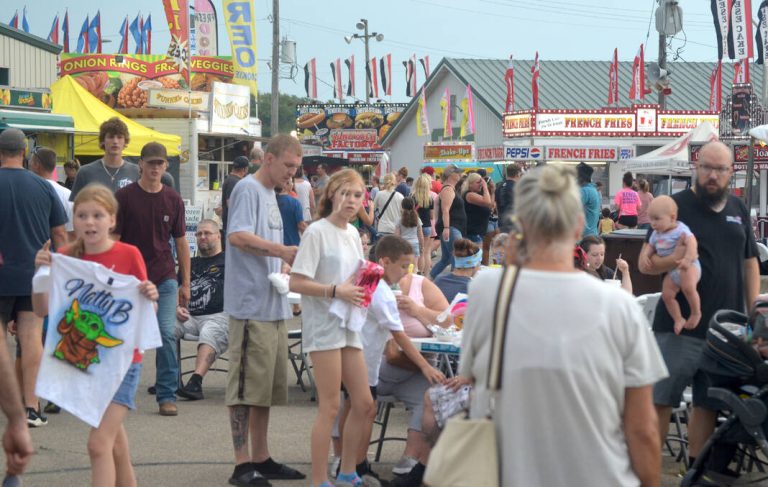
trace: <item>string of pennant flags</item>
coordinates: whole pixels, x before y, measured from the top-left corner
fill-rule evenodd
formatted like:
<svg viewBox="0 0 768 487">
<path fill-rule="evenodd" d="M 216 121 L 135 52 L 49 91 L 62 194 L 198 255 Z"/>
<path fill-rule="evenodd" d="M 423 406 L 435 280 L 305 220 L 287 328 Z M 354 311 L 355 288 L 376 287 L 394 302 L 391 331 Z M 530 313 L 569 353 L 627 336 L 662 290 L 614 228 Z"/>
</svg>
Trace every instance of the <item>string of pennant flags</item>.
<svg viewBox="0 0 768 487">
<path fill-rule="evenodd" d="M 372 98 L 378 98 L 382 96 L 392 96 L 392 54 L 387 54 L 377 59 L 375 56 L 364 67 L 368 90 L 367 97 Z M 356 70 L 354 54 L 342 62 L 340 57 L 330 63 L 333 93 L 333 97 L 343 101 L 344 96 L 354 98 L 358 95 L 355 83 L 355 74 Z M 417 59 L 415 54 L 403 63 L 406 81 L 405 92 L 406 96 L 412 97 L 417 95 L 417 65 L 421 66 L 426 80 L 430 74 L 429 56 Z M 307 98 L 318 99 L 318 81 L 317 58 L 311 58 L 304 66 L 305 79 L 304 84 Z M 347 77 L 346 90 L 343 78 L 342 64 L 346 66 Z"/>
<path fill-rule="evenodd" d="M 151 13 L 145 18 L 139 12 L 130 24 L 128 15 L 123 21 L 119 31 L 121 38 L 118 48 L 118 54 L 129 54 L 129 39 L 133 39 L 135 47 L 134 54 L 150 54 L 152 41 L 152 26 Z M 87 15 L 78 34 L 75 52 L 80 53 L 102 53 L 102 32 L 100 10 L 92 18 Z M 70 32 L 68 11 L 67 10 L 61 23 L 58 12 L 54 18 L 47 38 L 49 42 L 62 45 L 64 53 L 70 53 Z M 11 27 L 30 33 L 30 28 L 27 16 L 27 10 L 25 5 L 20 21 L 18 9 L 14 14 L 9 22 Z"/>
</svg>

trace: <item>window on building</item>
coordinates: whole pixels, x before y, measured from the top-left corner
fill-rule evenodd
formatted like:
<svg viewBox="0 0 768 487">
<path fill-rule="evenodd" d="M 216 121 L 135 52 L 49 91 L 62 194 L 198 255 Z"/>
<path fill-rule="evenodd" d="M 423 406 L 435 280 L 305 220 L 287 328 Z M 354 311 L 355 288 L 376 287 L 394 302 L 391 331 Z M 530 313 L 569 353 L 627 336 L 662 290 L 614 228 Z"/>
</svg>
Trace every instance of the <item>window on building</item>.
<svg viewBox="0 0 768 487">
<path fill-rule="evenodd" d="M 6 86 L 10 85 L 9 76 L 9 68 L 4 68 L 0 67 L 0 85 L 4 85 Z"/>
<path fill-rule="evenodd" d="M 450 95 L 450 120 L 451 122 L 456 121 L 456 95 Z"/>
</svg>

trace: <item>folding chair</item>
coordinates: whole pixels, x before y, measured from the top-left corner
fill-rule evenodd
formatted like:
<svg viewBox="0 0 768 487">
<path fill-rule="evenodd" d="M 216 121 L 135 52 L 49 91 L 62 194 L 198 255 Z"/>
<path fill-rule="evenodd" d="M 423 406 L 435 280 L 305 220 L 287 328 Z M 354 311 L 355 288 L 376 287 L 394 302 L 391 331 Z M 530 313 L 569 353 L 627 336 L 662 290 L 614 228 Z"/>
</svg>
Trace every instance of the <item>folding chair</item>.
<svg viewBox="0 0 768 487">
<path fill-rule="evenodd" d="M 370 442 L 369 445 L 377 445 L 374 461 L 379 463 L 384 441 L 406 441 L 407 437 L 387 437 L 386 434 L 391 410 L 397 401 L 394 396 L 377 396 L 377 416 L 373 423 L 380 426 L 378 438 Z"/>
<path fill-rule="evenodd" d="M 181 387 L 183 383 L 183 376 L 194 374 L 194 365 L 197 355 L 197 348 L 194 354 L 183 356 L 181 354 L 181 341 L 191 341 L 198 342 L 200 336 L 193 335 L 186 332 L 181 338 L 177 340 L 177 359 L 179 366 L 179 387 Z M 216 367 L 216 362 L 220 360 L 227 363 L 229 359 L 222 354 L 221 356 L 216 356 L 214 362 L 208 370 L 210 372 L 222 372 L 227 373 L 229 368 L 220 368 Z M 184 371 L 182 366 L 184 361 L 191 359 L 193 364 L 191 369 Z"/>
<path fill-rule="evenodd" d="M 288 354 L 289 358 L 297 378 L 297 383 L 305 393 L 307 389 L 303 379 L 305 373 L 311 389 L 311 401 L 316 401 L 316 388 L 311 365 L 308 355 L 303 351 L 302 338 L 302 329 L 297 329 L 288 331 L 288 341 L 289 339 Z"/>
</svg>

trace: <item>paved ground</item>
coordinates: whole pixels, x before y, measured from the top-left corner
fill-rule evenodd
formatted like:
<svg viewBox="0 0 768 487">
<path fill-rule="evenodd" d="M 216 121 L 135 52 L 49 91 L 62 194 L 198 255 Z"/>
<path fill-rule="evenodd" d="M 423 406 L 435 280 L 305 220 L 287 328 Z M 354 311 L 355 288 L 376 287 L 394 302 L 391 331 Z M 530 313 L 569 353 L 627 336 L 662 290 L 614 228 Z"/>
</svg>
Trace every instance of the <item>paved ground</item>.
<svg viewBox="0 0 768 487">
<path fill-rule="evenodd" d="M 129 414 L 126 424 L 130 440 L 133 459 L 140 486 L 225 486 L 233 467 L 229 424 L 224 401 L 225 374 L 212 372 L 205 380 L 204 387 L 206 400 L 193 402 L 179 401 L 179 416 L 171 418 L 158 416 L 154 398 L 145 392 L 154 379 L 154 357 L 151 352 L 146 355 L 140 390 L 137 396 L 138 410 Z M 49 425 L 32 430 L 33 441 L 37 452 L 24 479 L 24 486 L 39 486 L 80 487 L 90 484 L 89 459 L 85 448 L 89 427 L 69 414 L 49 415 Z M 271 423 L 270 440 L 273 457 L 309 474 L 309 433 L 314 416 L 315 404 L 298 386 L 292 386 L 289 393 L 289 406 L 274 409 Z M 391 477 L 391 468 L 402 452 L 402 443 L 390 442 L 385 446 L 381 463 L 376 468 L 386 479 Z M 390 423 L 391 433 L 404 434 L 407 422 L 405 413 L 401 407 L 393 410 Z M 663 486 L 679 485 L 678 466 L 670 459 L 665 459 Z M 280 481 L 272 484 L 281 487 L 307 487 L 308 481 L 286 482 Z M 193 343 L 183 343 L 183 352 L 193 352 Z M 4 429 L 4 418 L 0 416 L 0 427 Z"/>
</svg>

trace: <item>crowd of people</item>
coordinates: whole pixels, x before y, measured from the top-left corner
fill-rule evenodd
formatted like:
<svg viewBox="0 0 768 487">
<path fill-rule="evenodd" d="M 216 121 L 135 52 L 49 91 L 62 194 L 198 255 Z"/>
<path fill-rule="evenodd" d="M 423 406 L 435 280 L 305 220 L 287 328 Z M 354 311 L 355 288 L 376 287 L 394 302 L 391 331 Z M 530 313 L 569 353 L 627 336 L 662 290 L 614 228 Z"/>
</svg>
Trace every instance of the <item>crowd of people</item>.
<svg viewBox="0 0 768 487">
<path fill-rule="evenodd" d="M 99 139 L 105 157 L 80 168 L 68 164 L 64 186 L 54 182 L 56 152 L 40 147 L 29 155 L 29 170 L 25 169 L 26 141 L 22 132 L 7 128 L 0 136 L 0 322 L 17 337 L 19 380 L 0 333 L 0 406 L 9 419 L 3 440 L 9 474 L 22 474 L 34 448 L 27 428 L 45 426 L 48 420 L 36 392 L 44 352 L 44 319 L 49 316 L 63 338 L 67 324 L 94 318 L 93 302 L 71 303 L 65 315 L 48 305 L 58 296 L 57 268 L 69 258 L 112 269 L 104 288 L 123 293 L 114 276 L 130 276 L 135 299 L 145 304 L 152 319 L 130 320 L 130 333 L 156 337 L 154 393 L 161 417 L 178 415 L 177 398 L 204 400 L 203 380 L 218 356 L 230 354 L 225 399 L 229 416 L 235 465 L 228 483 L 241 486 L 267 486 L 273 480 L 306 478 L 306 474 L 273 459 L 269 447 L 270 409 L 288 402 L 288 320 L 301 315 L 303 351 L 311 357 L 319 404 L 309 439 L 311 450 L 310 486 L 359 486 L 380 479 L 366 457 L 379 395 L 403 402 L 409 412 L 407 439 L 391 486 L 421 486 L 433 447 L 450 417 L 467 409 L 472 417 L 493 416 L 499 440 L 501 485 L 659 485 L 662 443 L 685 386 L 693 383 L 693 414 L 689 425 L 690 455 L 694 459 L 713 430 L 719 405 L 705 395 L 708 385 L 723 385 L 697 370 L 708 322 L 717 309 L 743 309 L 756 301 L 759 285 L 755 243 L 746 206 L 727 192 L 733 162 L 727 147 L 715 141 L 701 148 L 691 190 L 653 199 L 646 182 L 625 174 L 613 208 L 603 208 L 589 166 L 506 167 L 504 180 L 496 184 L 482 170 L 468 173 L 448 164 L 438 178 L 429 165 L 414 179 L 404 167 L 368 187 L 357 170 L 320 167 L 310 179 L 301 164 L 302 146 L 290 135 L 278 135 L 248 157 L 237 157 L 223 186 L 220 221 L 205 219 L 197 224 L 197 255 L 191 256 L 185 233 L 184 203 L 167 176 L 168 158 L 164 146 L 153 142 L 142 147 L 138 165 L 122 158 L 131 137 L 125 124 L 114 118 L 102 124 Z M 124 419 L 135 403 L 143 358 L 138 346 L 129 346 L 112 397 L 87 439 L 94 485 L 136 485 Z M 599 235 L 615 228 L 647 228 L 647 240 L 636 260 L 642 274 L 666 274 L 652 329 L 632 295 L 632 277 L 627 259 L 605 262 L 606 242 Z M 410 339 L 432 336 L 434 327 L 457 330 L 448 308 L 459 295 L 467 295 L 457 376 L 449 378 L 430 354 L 421 354 Z M 505 323 L 502 385 L 498 393 L 487 390 L 491 329 L 503 272 L 512 265 L 519 269 Z M 95 335 L 81 327 L 73 345 L 56 344 L 56 358 L 78 357 L 80 366 L 115 367 L 95 351 L 97 344 L 117 350 L 127 335 L 113 336 L 102 326 Z M 178 339 L 197 339 L 195 369 L 185 384 L 179 382 Z M 356 278 L 360 269 L 376 263 L 381 276 L 372 289 Z M 300 305 L 289 306 L 287 289 L 302 295 Z M 559 459 L 552 468 L 539 468 L 544 456 Z M 287 273 L 288 289 L 277 283 Z"/>
</svg>

